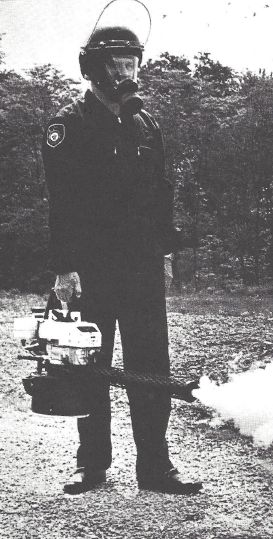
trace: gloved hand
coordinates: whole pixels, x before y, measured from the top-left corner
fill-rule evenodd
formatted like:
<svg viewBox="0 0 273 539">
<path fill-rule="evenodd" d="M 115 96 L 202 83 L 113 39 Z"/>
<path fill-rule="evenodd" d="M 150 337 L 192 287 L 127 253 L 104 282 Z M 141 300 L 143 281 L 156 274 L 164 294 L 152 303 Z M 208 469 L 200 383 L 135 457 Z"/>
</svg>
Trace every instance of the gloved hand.
<svg viewBox="0 0 273 539">
<path fill-rule="evenodd" d="M 57 275 L 57 276 L 54 288 L 56 296 L 61 302 L 69 303 L 72 298 L 74 292 L 76 297 L 80 297 L 82 292 L 81 287 L 80 278 L 77 272 L 71 272 L 65 274 Z"/>
</svg>

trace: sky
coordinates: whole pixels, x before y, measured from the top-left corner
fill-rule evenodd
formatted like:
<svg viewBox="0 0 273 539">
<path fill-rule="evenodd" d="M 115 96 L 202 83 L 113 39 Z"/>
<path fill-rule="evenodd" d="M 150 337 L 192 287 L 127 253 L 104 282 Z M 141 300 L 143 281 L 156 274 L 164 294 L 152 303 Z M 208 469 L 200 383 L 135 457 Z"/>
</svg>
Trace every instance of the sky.
<svg viewBox="0 0 273 539">
<path fill-rule="evenodd" d="M 273 0 L 143 0 L 150 11 L 152 19 L 152 29 L 146 48 L 144 59 L 155 58 L 165 51 L 178 55 L 184 55 L 192 61 L 199 52 L 210 52 L 212 58 L 239 71 L 251 70 L 256 71 L 263 67 L 269 72 L 273 71 Z M 98 17 L 107 0 L 0 0 L 0 33 L 4 33 L 3 42 L 7 66 L 17 70 L 22 70 L 35 64 L 52 63 L 69 76 L 80 78 L 78 59 L 79 49 L 91 32 Z"/>
</svg>

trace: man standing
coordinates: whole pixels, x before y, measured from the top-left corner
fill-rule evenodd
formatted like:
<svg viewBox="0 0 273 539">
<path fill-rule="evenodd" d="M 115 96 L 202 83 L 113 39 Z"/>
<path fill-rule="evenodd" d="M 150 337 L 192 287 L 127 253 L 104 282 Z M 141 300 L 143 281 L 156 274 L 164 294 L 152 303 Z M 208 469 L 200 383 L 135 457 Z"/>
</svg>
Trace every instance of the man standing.
<svg viewBox="0 0 273 539">
<path fill-rule="evenodd" d="M 43 157 L 50 198 L 51 254 L 57 276 L 55 287 L 56 295 L 60 300 L 69 302 L 73 294 L 81 297 L 83 319 L 97 323 L 102 333 L 101 363 L 111 365 L 116 321 L 118 321 L 122 341 L 124 368 L 139 373 L 169 374 L 169 364 L 164 282 L 164 254 L 169 253 L 175 248 L 175 237 L 172 225 L 172 189 L 164 177 L 164 154 L 161 133 L 155 121 L 142 107 L 142 99 L 138 94 L 137 71 L 141 61 L 143 48 L 137 35 L 127 26 L 96 26 L 80 57 L 81 72 L 91 83 L 91 90 L 87 90 L 84 99 L 63 109 L 49 124 L 43 144 Z M 128 387 L 127 391 L 137 454 L 136 472 L 139 488 L 181 494 L 197 493 L 202 486 L 198 483 L 183 483 L 180 475 L 170 460 L 165 436 L 171 407 L 170 397 L 164 390 Z M 110 403 L 108 386 L 100 386 L 92 396 L 92 414 L 78 420 L 80 443 L 78 451 L 75 481 L 65 486 L 65 492 L 72 494 L 87 491 L 106 480 L 106 471 L 111 464 Z"/>
</svg>

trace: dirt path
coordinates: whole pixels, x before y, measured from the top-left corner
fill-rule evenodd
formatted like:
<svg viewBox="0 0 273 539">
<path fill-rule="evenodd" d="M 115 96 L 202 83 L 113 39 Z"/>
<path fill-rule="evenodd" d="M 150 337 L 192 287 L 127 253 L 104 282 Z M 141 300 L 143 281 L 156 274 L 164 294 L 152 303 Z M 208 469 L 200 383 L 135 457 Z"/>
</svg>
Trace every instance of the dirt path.
<svg viewBox="0 0 273 539">
<path fill-rule="evenodd" d="M 0 526 L 0 538 L 70 539 L 83 537 L 93 539 L 111 538 L 186 539 L 269 539 L 273 538 L 272 495 L 273 467 L 272 449 L 255 448 L 251 440 L 243 437 L 229 424 L 215 428 L 211 427 L 211 414 L 198 404 L 190 406 L 174 400 L 169 432 L 170 447 L 174 461 L 189 480 L 201 479 L 204 483 L 204 491 L 197 497 L 178 497 L 138 491 L 134 472 L 135 450 L 132 438 L 126 395 L 121 389 L 113 389 L 113 433 L 114 459 L 107 484 L 92 492 L 75 497 L 64 495 L 62 491 L 63 484 L 74 469 L 75 463 L 74 457 L 77 445 L 76 420 L 33 415 L 29 410 L 29 399 L 24 393 L 20 383 L 21 377 L 31 371 L 30 365 L 16 363 L 17 346 L 13 341 L 11 320 L 19 300 L 18 296 L 2 294 L 0 320 L 2 329 L 1 340 L 1 378 L 2 392 L 0 453 L 1 457 Z M 171 351 L 175 372 L 188 381 L 195 373 L 208 372 L 224 380 L 233 363 L 234 347 L 223 345 L 217 355 L 214 347 L 205 345 L 205 338 L 224 341 L 231 327 L 242 328 L 247 332 L 259 329 L 261 336 L 271 329 L 267 313 L 236 320 L 228 315 L 179 313 L 176 305 L 171 303 L 169 312 Z M 33 296 L 25 296 L 20 304 L 20 311 L 27 312 L 29 306 L 38 300 Z M 248 353 L 247 347 L 240 364 L 236 368 L 243 369 Z M 116 363 L 120 362 L 120 345 L 116 344 Z"/>
</svg>

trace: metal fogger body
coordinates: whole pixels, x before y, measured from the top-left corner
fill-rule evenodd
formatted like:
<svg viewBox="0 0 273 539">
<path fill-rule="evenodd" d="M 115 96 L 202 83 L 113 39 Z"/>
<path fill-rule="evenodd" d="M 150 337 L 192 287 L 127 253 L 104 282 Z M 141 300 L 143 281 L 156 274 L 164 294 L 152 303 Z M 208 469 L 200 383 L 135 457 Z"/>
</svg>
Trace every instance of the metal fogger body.
<svg viewBox="0 0 273 539">
<path fill-rule="evenodd" d="M 195 401 L 191 390 L 198 388 L 198 382 L 192 382 L 185 384 L 172 377 L 164 377 L 148 373 L 138 373 L 106 366 L 101 352 L 101 333 L 97 325 L 93 323 L 82 321 L 80 312 L 76 311 L 70 312 L 59 309 L 48 310 L 44 319 L 43 309 L 33 309 L 32 316 L 14 320 L 14 332 L 16 337 L 21 339 L 24 349 L 24 354 L 19 354 L 18 359 L 37 361 L 37 370 L 22 380 L 25 390 L 32 398 L 32 410 L 36 413 L 52 415 L 77 416 L 87 415 L 92 411 L 94 399 L 98 398 L 99 388 L 107 388 L 112 385 L 126 388 L 133 385 L 141 387 L 152 388 L 156 387 L 169 392 L 172 397 L 189 402 Z"/>
</svg>

